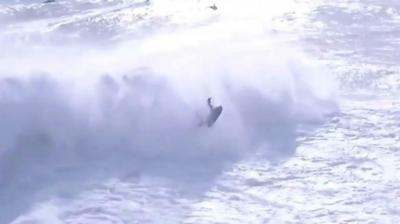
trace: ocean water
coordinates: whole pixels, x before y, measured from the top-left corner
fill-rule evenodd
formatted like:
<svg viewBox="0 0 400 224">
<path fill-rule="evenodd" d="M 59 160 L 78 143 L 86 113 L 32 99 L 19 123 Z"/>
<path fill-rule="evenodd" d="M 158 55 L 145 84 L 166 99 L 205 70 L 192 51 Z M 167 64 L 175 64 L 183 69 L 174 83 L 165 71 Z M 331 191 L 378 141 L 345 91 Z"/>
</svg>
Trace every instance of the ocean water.
<svg viewBox="0 0 400 224">
<path fill-rule="evenodd" d="M 398 150 L 398 90 L 399 84 L 397 58 L 400 4 L 390 0 L 372 1 L 303 1 L 285 0 L 280 2 L 207 0 L 74 0 L 43 3 L 37 1 L 7 0 L 0 5 L 0 223 L 26 224 L 37 223 L 256 223 L 398 223 L 400 219 L 400 174 L 400 156 Z M 223 105 L 223 113 L 212 128 L 199 127 L 198 123 L 208 115 L 207 97 L 212 97 L 215 105 Z"/>
</svg>

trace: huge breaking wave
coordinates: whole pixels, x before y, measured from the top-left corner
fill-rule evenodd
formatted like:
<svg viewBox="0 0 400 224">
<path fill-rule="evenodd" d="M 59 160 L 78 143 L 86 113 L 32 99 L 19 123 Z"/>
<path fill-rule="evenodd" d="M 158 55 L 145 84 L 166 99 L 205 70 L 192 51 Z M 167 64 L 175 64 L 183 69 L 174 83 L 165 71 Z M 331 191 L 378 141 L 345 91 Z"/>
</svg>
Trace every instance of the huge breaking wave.
<svg viewBox="0 0 400 224">
<path fill-rule="evenodd" d="M 74 48 L 58 46 L 29 47 L 30 51 L 22 53 L 23 49 L 4 47 L 0 64 L 1 79 L 0 84 L 0 203 L 3 207 L 0 211 L 0 222 L 14 218 L 31 205 L 33 201 L 44 199 L 57 192 L 75 189 L 81 184 L 112 177 L 122 178 L 128 175 L 156 175 L 179 180 L 195 180 L 209 182 L 231 163 L 258 152 L 262 152 L 272 159 L 294 154 L 296 146 L 296 132 L 299 124 L 321 122 L 326 115 L 335 111 L 335 83 L 327 70 L 294 47 L 280 43 L 271 36 L 259 32 L 241 33 L 236 29 L 226 28 L 227 23 L 218 23 L 213 25 L 176 32 L 167 32 L 142 39 L 121 43 L 114 47 L 100 50 L 78 45 Z M 224 112 L 213 128 L 198 128 L 198 116 L 205 116 L 207 112 L 206 101 L 211 96 L 216 103 L 224 105 Z"/>
</svg>

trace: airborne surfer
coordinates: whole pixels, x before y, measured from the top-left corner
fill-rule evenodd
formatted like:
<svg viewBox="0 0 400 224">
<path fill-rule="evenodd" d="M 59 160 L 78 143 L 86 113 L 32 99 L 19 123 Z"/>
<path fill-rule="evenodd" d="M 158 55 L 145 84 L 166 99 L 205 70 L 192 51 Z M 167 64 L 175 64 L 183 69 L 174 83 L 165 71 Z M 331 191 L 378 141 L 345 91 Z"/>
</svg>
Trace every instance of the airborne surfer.
<svg viewBox="0 0 400 224">
<path fill-rule="evenodd" d="M 205 120 L 202 120 L 199 126 L 207 125 L 207 127 L 210 127 L 214 125 L 214 124 L 221 114 L 223 109 L 222 106 L 220 106 L 214 107 L 212 103 L 212 99 L 210 96 L 207 100 L 207 104 L 210 110 L 209 114 Z"/>
<path fill-rule="evenodd" d="M 214 108 L 212 104 L 212 99 L 210 96 L 207 100 L 207 104 L 209 107 L 211 112 L 212 112 Z"/>
</svg>

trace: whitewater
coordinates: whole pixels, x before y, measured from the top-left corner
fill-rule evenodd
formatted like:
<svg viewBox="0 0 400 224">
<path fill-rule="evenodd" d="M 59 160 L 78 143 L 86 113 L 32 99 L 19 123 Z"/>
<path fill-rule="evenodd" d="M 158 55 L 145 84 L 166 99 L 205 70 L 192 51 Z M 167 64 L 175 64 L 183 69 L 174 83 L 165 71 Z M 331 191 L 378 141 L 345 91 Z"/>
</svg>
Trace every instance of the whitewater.
<svg viewBox="0 0 400 224">
<path fill-rule="evenodd" d="M 399 94 L 397 25 L 400 21 L 400 4 L 389 0 L 294 1 L 284 0 L 279 2 L 226 0 L 58 0 L 52 2 L 5 0 L 0 6 L 0 224 L 61 223 L 274 223 L 398 223 L 400 219 L 400 174 L 400 159 L 398 139 Z M 212 128 L 199 127 L 199 121 L 208 115 L 207 101 L 209 97 L 225 110 Z"/>
</svg>

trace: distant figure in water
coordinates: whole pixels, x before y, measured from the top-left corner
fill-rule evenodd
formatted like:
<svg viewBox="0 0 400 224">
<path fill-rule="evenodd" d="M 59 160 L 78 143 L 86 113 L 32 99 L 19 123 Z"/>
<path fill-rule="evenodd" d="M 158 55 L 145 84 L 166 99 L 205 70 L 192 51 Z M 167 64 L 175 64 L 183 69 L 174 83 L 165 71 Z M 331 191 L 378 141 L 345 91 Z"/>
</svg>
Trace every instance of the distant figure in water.
<svg viewBox="0 0 400 224">
<path fill-rule="evenodd" d="M 214 3 L 212 6 L 210 6 L 208 7 L 214 10 L 217 10 L 218 9 L 216 5 Z"/>
<path fill-rule="evenodd" d="M 206 119 L 201 121 L 200 125 L 199 126 L 207 125 L 207 127 L 212 127 L 221 114 L 223 109 L 222 106 L 220 106 L 214 107 L 212 104 L 212 99 L 210 96 L 207 100 L 207 104 L 210 110 L 210 112 Z"/>
<path fill-rule="evenodd" d="M 55 0 L 46 0 L 42 3 L 50 3 L 55 2 Z"/>
</svg>

